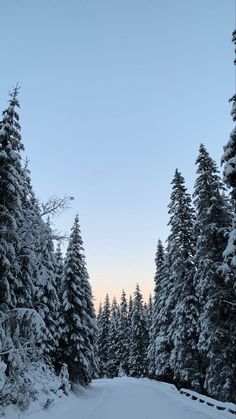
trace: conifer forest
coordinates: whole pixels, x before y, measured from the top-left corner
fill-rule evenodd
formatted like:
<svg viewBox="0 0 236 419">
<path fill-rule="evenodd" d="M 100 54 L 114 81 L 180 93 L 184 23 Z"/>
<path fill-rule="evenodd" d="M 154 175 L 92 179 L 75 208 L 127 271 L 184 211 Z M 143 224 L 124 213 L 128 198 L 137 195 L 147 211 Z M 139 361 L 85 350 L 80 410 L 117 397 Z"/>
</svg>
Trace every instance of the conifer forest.
<svg viewBox="0 0 236 419">
<path fill-rule="evenodd" d="M 236 94 L 231 98 L 233 127 L 228 139 L 222 139 L 222 154 L 217 162 L 211 157 L 205 145 L 200 144 L 196 161 L 196 173 L 193 195 L 188 192 L 181 168 L 176 169 L 173 177 L 168 208 L 169 232 L 166 242 L 157 241 L 156 254 L 149 257 L 155 262 L 155 274 L 152 293 L 148 301 L 144 301 L 141 288 L 137 285 L 132 296 L 127 294 L 124 286 L 119 299 L 107 294 L 96 313 L 85 256 L 79 216 L 74 217 L 69 237 L 62 237 L 53 229 L 52 222 L 54 214 L 64 210 L 71 198 L 52 197 L 46 204 L 39 201 L 31 179 L 30 164 L 24 160 L 24 140 L 21 135 L 20 108 L 20 91 L 18 85 L 10 92 L 7 104 L 1 103 L 3 110 L 0 123 L 0 405 L 2 409 L 11 404 L 16 405 L 21 409 L 27 408 L 32 401 L 44 396 L 44 407 L 49 407 L 55 394 L 68 394 L 75 383 L 87 387 L 93 379 L 121 377 L 148 378 L 173 384 L 178 388 L 189 389 L 224 402 L 236 402 L 236 126 Z M 233 41 L 236 47 L 236 32 L 233 32 Z M 21 118 L 25 118 L 23 108 Z M 223 176 L 220 171 L 221 164 L 223 169 Z"/>
</svg>

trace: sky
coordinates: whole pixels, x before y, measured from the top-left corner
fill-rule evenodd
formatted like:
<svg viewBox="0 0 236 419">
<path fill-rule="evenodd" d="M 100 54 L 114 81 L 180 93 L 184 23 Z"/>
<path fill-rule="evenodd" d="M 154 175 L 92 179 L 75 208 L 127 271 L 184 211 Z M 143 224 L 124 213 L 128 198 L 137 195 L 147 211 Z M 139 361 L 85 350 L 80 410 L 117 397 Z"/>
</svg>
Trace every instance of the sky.
<svg viewBox="0 0 236 419">
<path fill-rule="evenodd" d="M 30 165 L 34 189 L 40 200 L 45 201 L 51 196 L 75 196 L 71 208 L 54 220 L 55 228 L 69 233 L 75 214 L 79 214 L 87 262 L 96 305 L 103 299 L 106 293 L 119 297 L 123 287 L 130 295 L 138 282 L 146 299 L 153 289 L 154 263 L 156 245 L 159 238 L 165 242 L 168 235 L 168 206 L 171 189 L 170 183 L 177 167 L 182 173 L 191 194 L 193 189 L 199 145 L 202 141 L 219 165 L 223 147 L 233 127 L 228 100 L 234 93 L 233 45 L 230 40 L 234 26 L 234 0 L 7 0 L 0 0 L 0 37 L 1 41 L 0 92 L 1 111 L 6 107 L 8 92 L 18 81 L 21 87 L 20 94 L 22 135 Z"/>
</svg>

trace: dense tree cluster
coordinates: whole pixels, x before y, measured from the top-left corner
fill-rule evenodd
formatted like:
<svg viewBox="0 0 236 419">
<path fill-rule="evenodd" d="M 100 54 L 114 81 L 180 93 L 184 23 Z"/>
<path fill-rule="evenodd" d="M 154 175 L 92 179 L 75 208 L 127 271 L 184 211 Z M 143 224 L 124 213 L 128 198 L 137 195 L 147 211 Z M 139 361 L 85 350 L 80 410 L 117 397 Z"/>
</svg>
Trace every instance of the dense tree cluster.
<svg viewBox="0 0 236 419">
<path fill-rule="evenodd" d="M 170 219 L 169 223 L 170 232 L 165 249 L 159 240 L 156 257 L 156 268 L 152 324 L 150 330 L 150 342 L 148 351 L 149 367 L 149 375 L 154 378 L 175 382 L 178 386 L 187 387 L 207 394 L 218 399 L 235 401 L 236 376 L 235 361 L 236 357 L 235 334 L 236 325 L 235 310 L 232 299 L 234 294 L 235 276 L 231 265 L 226 265 L 224 253 L 230 233 L 233 213 L 233 209 L 215 163 L 209 155 L 205 147 L 201 145 L 196 163 L 197 167 L 197 178 L 194 186 L 193 203 L 187 192 L 182 175 L 176 170 L 172 184 L 172 191 L 169 209 Z"/>
<path fill-rule="evenodd" d="M 89 383 L 97 370 L 96 354 L 97 350 L 96 342 L 97 328 L 92 296 L 85 260 L 78 218 L 76 215 L 64 261 L 59 244 L 55 252 L 54 247 L 55 237 L 51 229 L 49 216 L 57 211 L 66 200 L 52 199 L 43 207 L 35 197 L 27 164 L 23 165 L 22 156 L 23 148 L 18 111 L 18 87 L 10 95 L 9 105 L 3 113 L 0 123 L 0 404 L 14 403 L 26 405 L 31 398 L 35 398 L 33 381 L 35 375 L 40 376 L 43 368 L 44 374 L 59 380 L 58 390 L 68 391 L 67 380 L 85 385 Z"/>
<path fill-rule="evenodd" d="M 133 298 L 131 296 L 128 305 L 125 292 L 123 289 L 119 306 L 115 298 L 110 305 L 110 300 L 108 295 L 106 295 L 104 303 L 100 306 L 97 318 L 98 328 L 98 373 L 99 377 L 113 378 L 114 377 L 127 375 L 138 378 L 147 376 L 148 372 L 148 368 L 147 351 L 149 343 L 149 337 L 150 319 L 152 316 L 152 304 L 147 305 L 143 302 L 143 298 L 139 287 L 137 284 Z"/>
</svg>

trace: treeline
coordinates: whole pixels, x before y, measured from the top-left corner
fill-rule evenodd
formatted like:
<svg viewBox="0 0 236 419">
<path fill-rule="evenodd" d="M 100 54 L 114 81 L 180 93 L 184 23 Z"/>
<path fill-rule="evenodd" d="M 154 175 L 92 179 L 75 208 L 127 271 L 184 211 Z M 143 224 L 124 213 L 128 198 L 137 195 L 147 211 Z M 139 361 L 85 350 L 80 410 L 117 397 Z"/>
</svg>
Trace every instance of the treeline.
<svg viewBox="0 0 236 419">
<path fill-rule="evenodd" d="M 149 333 L 152 317 L 152 299 L 150 295 L 148 304 L 144 303 L 142 295 L 139 286 L 137 285 L 132 299 L 131 295 L 127 303 L 126 293 L 123 289 L 119 305 L 114 297 L 112 304 L 107 294 L 103 305 L 100 304 L 97 317 L 98 331 L 98 352 L 99 366 L 98 373 L 101 378 L 110 378 L 127 375 L 137 377 L 143 377 L 148 375 L 147 349 L 149 342 Z"/>
<path fill-rule="evenodd" d="M 75 217 L 69 240 L 65 260 L 62 256 L 60 245 L 54 251 L 54 241 L 61 238 L 56 237 L 51 228 L 49 217 L 68 201 L 53 198 L 43 205 L 35 197 L 28 168 L 22 161 L 23 146 L 21 137 L 18 110 L 18 87 L 10 95 L 9 106 L 3 112 L 0 124 L 0 407 L 13 402 L 22 407 L 27 406 L 30 400 L 45 395 L 44 405 L 49 404 L 52 397 L 51 390 L 68 393 L 71 381 L 85 385 L 90 382 L 96 370 L 96 337 L 97 329 L 90 285 L 86 266 L 78 216 Z"/>
<path fill-rule="evenodd" d="M 197 162 L 197 176 L 194 189 L 192 205 L 190 196 L 187 192 L 182 175 L 177 170 L 172 183 L 172 192 L 169 206 L 170 230 L 166 250 L 159 241 L 156 256 L 156 265 L 155 288 L 153 310 L 153 318 L 150 334 L 150 344 L 148 353 L 149 365 L 149 373 L 152 377 L 174 382 L 178 385 L 199 391 L 218 399 L 235 401 L 236 369 L 235 363 L 236 355 L 235 343 L 236 333 L 235 289 L 232 281 L 233 267 L 226 263 L 224 255 L 232 225 L 233 208 L 232 204 L 225 194 L 225 189 L 220 177 L 215 163 L 210 157 L 204 146 L 201 144 Z"/>
<path fill-rule="evenodd" d="M 174 383 L 180 386 L 195 390 L 221 400 L 236 401 L 236 326 L 235 267 L 232 263 L 232 247 L 227 245 L 232 236 L 232 223 L 234 212 L 233 201 L 226 195 L 226 189 L 219 175 L 216 164 L 209 155 L 205 147 L 201 144 L 197 161 L 197 176 L 194 188 L 193 201 L 188 193 L 183 176 L 177 169 L 172 182 L 172 190 L 169 207 L 169 222 L 170 232 L 165 249 L 160 240 L 157 246 L 155 284 L 153 304 L 143 305 L 140 291 L 138 285 L 128 310 L 124 292 L 119 307 L 115 300 L 110 308 L 108 296 L 98 314 L 99 337 L 98 341 L 100 376 L 111 377 L 126 374 L 136 377 L 149 377 Z"/>
</svg>

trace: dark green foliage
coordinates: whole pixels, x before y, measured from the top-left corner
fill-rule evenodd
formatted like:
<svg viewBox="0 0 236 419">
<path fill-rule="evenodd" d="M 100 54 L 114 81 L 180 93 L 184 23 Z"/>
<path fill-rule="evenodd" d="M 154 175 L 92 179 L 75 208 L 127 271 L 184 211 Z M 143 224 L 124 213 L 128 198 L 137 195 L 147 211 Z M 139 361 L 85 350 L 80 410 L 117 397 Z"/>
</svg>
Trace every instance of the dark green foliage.
<svg viewBox="0 0 236 419">
<path fill-rule="evenodd" d="M 106 295 L 105 301 L 101 312 L 99 316 L 98 323 L 98 347 L 99 369 L 99 373 L 100 377 L 107 377 L 108 375 L 108 361 L 109 341 L 110 319 L 111 314 L 110 311 L 110 304 L 109 297 L 110 296 Z"/>
<path fill-rule="evenodd" d="M 146 318 L 144 314 L 143 305 L 143 298 L 138 285 L 137 284 L 134 294 L 131 316 L 130 336 L 129 349 L 129 375 L 135 377 L 143 377 L 147 375 L 147 325 Z"/>
<path fill-rule="evenodd" d="M 118 375 L 128 375 L 128 368 L 129 346 L 128 341 L 129 337 L 128 318 L 128 312 L 126 296 L 124 289 L 122 291 L 119 316 L 118 323 L 118 334 L 117 355 L 119 366 Z"/>
<path fill-rule="evenodd" d="M 118 376 L 119 372 L 119 367 L 120 361 L 118 355 L 118 350 L 119 334 L 118 336 L 119 328 L 119 321 L 120 315 L 119 308 L 117 304 L 116 299 L 114 298 L 112 303 L 111 310 L 111 315 L 109 327 L 108 338 L 108 350 L 107 373 L 110 378 L 112 378 Z"/>
<path fill-rule="evenodd" d="M 160 308 L 161 295 L 163 291 L 161 287 L 161 281 L 160 283 L 161 274 L 164 264 L 164 249 L 161 240 L 158 241 L 155 262 L 156 268 L 154 282 L 155 287 L 154 288 L 154 296 L 152 314 L 152 318 L 149 335 L 150 338 L 148 350 L 148 358 L 149 366 L 148 373 L 151 378 L 155 378 L 156 374 L 156 339 L 159 332 L 159 325 L 160 319 L 159 314 Z"/>
<path fill-rule="evenodd" d="M 15 88 L 10 95 L 9 106 L 3 113 L 2 120 L 0 123 L 0 306 L 3 311 L 16 307 L 17 303 L 16 297 L 17 289 L 22 285 L 18 282 L 19 262 L 16 257 L 20 247 L 20 238 L 17 233 L 23 217 L 22 211 L 22 203 L 24 192 L 24 179 L 20 153 L 23 149 L 20 132 L 19 117 L 17 110 L 19 103 L 17 97 L 19 88 Z"/>
<path fill-rule="evenodd" d="M 195 233 L 197 238 L 195 259 L 197 270 L 195 276 L 196 291 L 200 307 L 200 314 L 199 321 L 200 333 L 198 345 L 202 360 L 202 373 L 205 378 L 204 387 L 211 396 L 222 399 L 231 398 L 234 386 L 234 372 L 232 368 L 233 348 L 235 338 L 230 316 L 230 306 L 224 301 L 228 299 L 229 287 L 226 283 L 223 262 L 223 252 L 226 246 L 231 222 L 230 206 L 224 192 L 224 188 L 215 163 L 210 157 L 204 146 L 201 144 L 197 161 L 197 179 L 195 184 L 194 199 L 196 210 L 196 216 Z M 228 397 L 225 397 L 227 387 Z"/>
<path fill-rule="evenodd" d="M 87 385 L 93 377 L 97 369 L 96 354 L 96 338 L 97 329 L 95 319 L 95 314 L 93 306 L 92 295 L 85 260 L 78 216 L 76 216 L 72 229 L 65 260 L 64 280 L 65 282 L 65 291 L 63 295 L 63 305 L 65 326 L 60 341 L 60 346 L 63 351 L 63 357 L 68 366 L 69 375 L 72 382 Z"/>
<path fill-rule="evenodd" d="M 171 201 L 169 205 L 169 209 L 170 219 L 169 223 L 171 231 L 168 240 L 169 275 L 172 286 L 169 297 L 171 309 L 171 323 L 169 329 L 169 335 L 172 347 L 170 358 L 170 365 L 173 372 L 173 379 L 185 386 L 189 386 L 196 390 L 200 389 L 198 352 L 197 348 L 198 332 L 198 305 L 193 284 L 193 279 L 195 271 L 195 267 L 193 261 L 193 257 L 195 249 L 195 241 L 193 235 L 194 211 L 191 205 L 191 199 L 186 189 L 184 179 L 177 169 L 172 184 Z"/>
</svg>

